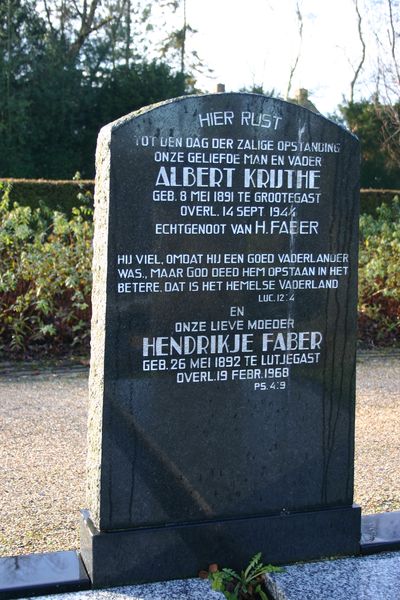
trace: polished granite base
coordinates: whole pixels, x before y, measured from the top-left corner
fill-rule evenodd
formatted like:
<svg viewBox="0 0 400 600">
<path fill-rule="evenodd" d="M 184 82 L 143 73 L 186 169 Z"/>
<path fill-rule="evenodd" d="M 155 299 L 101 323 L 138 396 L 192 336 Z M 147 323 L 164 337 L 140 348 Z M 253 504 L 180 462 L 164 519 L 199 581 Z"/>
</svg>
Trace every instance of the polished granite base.
<svg viewBox="0 0 400 600">
<path fill-rule="evenodd" d="M 91 520 L 88 511 L 82 511 L 81 524 L 81 555 L 94 588 L 195 577 L 201 569 L 206 569 L 209 564 L 216 563 L 240 570 L 255 553 L 262 552 L 264 562 L 278 564 L 303 560 L 310 560 L 328 556 L 358 554 L 360 549 L 360 507 L 354 506 L 344 508 L 269 516 L 182 525 L 176 525 L 109 532 L 99 532 Z"/>
<path fill-rule="evenodd" d="M 400 552 L 382 553 L 376 555 L 342 559 L 321 561 L 287 566 L 283 573 L 267 575 L 267 589 L 273 596 L 274 600 L 400 600 Z"/>
<path fill-rule="evenodd" d="M 25 555 L 13 557 L 0 558 L 0 600 L 36 596 L 46 594 L 90 589 L 90 581 L 77 551 L 63 551 L 50 553 Z"/>
</svg>

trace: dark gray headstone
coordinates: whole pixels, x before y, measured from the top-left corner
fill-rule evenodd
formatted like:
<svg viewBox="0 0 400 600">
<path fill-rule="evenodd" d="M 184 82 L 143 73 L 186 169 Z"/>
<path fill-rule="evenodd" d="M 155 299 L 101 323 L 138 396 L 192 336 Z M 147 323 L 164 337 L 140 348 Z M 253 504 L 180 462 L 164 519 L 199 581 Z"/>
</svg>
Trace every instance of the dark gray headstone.
<svg viewBox="0 0 400 600">
<path fill-rule="evenodd" d="M 110 124 L 100 132 L 97 157 L 96 208 L 89 444 L 89 513 L 83 518 L 83 553 L 96 586 L 194 575 L 211 562 L 237 565 L 262 550 L 266 561 L 277 562 L 359 551 L 360 511 L 353 506 L 354 382 L 355 371 L 359 146 L 357 140 L 341 127 L 301 107 L 275 99 L 249 94 L 223 94 L 183 98 L 142 110 Z"/>
</svg>

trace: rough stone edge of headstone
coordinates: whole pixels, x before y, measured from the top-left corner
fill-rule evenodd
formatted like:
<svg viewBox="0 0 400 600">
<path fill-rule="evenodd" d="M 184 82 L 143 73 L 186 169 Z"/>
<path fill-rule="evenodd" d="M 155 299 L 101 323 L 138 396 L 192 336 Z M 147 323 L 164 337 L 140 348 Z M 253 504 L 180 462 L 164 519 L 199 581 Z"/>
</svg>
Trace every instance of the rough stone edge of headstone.
<svg viewBox="0 0 400 600">
<path fill-rule="evenodd" d="M 262 94 L 249 92 L 225 92 L 221 93 L 210 93 L 190 94 L 169 99 L 147 105 L 129 113 L 111 122 L 103 127 L 100 131 L 98 140 L 100 140 L 101 131 L 111 129 L 110 134 L 116 130 L 123 126 L 134 118 L 170 104 L 183 101 L 187 99 L 201 99 L 211 97 L 217 97 L 232 96 L 236 95 L 260 98 L 281 102 L 287 105 L 293 106 L 302 111 L 306 114 L 310 114 L 340 128 L 346 133 L 358 141 L 358 137 L 344 125 L 336 122 L 319 112 L 316 112 L 299 104 L 279 98 Z"/>
<path fill-rule="evenodd" d="M 87 478 L 86 500 L 94 521 L 98 523 L 100 514 L 101 456 L 103 415 L 104 367 L 106 304 L 98 300 L 105 298 L 107 279 L 108 231 L 110 174 L 110 150 L 112 129 L 107 126 L 102 128 L 99 134 L 96 151 L 96 179 L 95 183 L 93 257 L 92 269 L 93 277 L 92 300 L 92 322 L 91 355 L 89 381 L 88 429 Z"/>
</svg>

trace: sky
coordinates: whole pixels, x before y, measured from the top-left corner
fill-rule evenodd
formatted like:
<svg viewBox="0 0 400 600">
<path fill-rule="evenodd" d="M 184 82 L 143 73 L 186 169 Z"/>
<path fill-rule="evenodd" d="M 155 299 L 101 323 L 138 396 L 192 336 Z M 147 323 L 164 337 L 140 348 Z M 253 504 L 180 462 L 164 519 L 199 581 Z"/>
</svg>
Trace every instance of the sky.
<svg viewBox="0 0 400 600">
<path fill-rule="evenodd" d="M 299 53 L 299 61 L 294 77 L 289 97 L 293 97 L 297 88 L 307 88 L 310 93 L 310 98 L 323 114 L 332 113 L 350 92 L 350 83 L 361 56 L 362 48 L 357 31 L 358 21 L 353 0 L 298 0 L 303 20 L 303 40 L 300 47 L 299 23 L 296 13 L 296 0 L 187 0 L 187 21 L 197 32 L 188 39 L 188 48 L 196 50 L 206 65 L 213 69 L 212 79 L 199 74 L 198 83 L 203 91 L 215 92 L 216 82 L 224 83 L 227 91 L 236 91 L 242 87 L 263 84 L 264 91 L 275 90 L 285 99 L 291 70 Z M 374 84 L 365 77 L 358 91 L 361 96 L 370 97 L 374 91 Z M 364 35 L 368 36 L 366 18 L 363 24 Z"/>
</svg>

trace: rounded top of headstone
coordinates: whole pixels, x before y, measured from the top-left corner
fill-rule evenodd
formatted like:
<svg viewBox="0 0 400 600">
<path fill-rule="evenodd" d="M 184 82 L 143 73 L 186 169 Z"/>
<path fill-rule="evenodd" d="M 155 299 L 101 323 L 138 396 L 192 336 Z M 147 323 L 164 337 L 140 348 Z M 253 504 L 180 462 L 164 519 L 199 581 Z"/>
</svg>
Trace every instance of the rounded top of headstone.
<svg viewBox="0 0 400 600">
<path fill-rule="evenodd" d="M 331 128 L 344 132 L 351 138 L 358 139 L 349 130 L 322 115 L 308 98 L 308 91 L 302 88 L 296 96 L 303 101 L 291 100 L 287 101 L 262 94 L 246 92 L 228 92 L 182 96 L 143 107 L 116 120 L 103 128 L 108 135 L 134 121 L 138 123 L 144 120 L 154 128 L 155 136 L 160 128 L 164 135 L 168 129 L 190 125 L 193 134 L 196 123 L 203 133 L 215 129 L 222 134 L 237 128 L 248 135 L 252 133 L 258 137 L 281 132 L 287 134 L 287 128 L 296 129 L 299 139 L 305 135 L 309 137 L 315 127 Z"/>
</svg>

